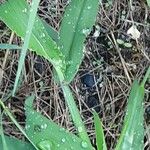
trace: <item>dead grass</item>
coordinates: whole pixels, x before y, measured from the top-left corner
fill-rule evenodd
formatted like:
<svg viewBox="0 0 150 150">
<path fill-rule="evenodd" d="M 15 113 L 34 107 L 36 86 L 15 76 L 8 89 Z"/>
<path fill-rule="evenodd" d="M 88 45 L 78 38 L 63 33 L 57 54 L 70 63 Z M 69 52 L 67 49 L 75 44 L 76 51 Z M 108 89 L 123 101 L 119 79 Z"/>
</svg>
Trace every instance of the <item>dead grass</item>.
<svg viewBox="0 0 150 150">
<path fill-rule="evenodd" d="M 89 135 L 95 146 L 95 138 L 93 122 L 92 110 L 88 105 L 88 97 L 97 94 L 98 104 L 100 108 L 99 113 L 103 123 L 108 149 L 113 149 L 119 136 L 121 129 L 126 105 L 131 83 L 136 78 L 141 80 L 146 69 L 150 64 L 150 41 L 149 43 L 150 35 L 149 27 L 150 19 L 150 10 L 144 2 L 145 1 L 137 1 L 133 0 L 133 6 L 131 10 L 130 3 L 126 0 L 113 0 L 112 5 L 108 5 L 107 1 L 103 0 L 100 9 L 96 23 L 100 27 L 101 31 L 99 37 L 95 38 L 93 35 L 96 29 L 94 25 L 93 30 L 87 39 L 85 57 L 79 70 L 75 78 L 71 84 L 71 87 L 77 102 L 80 112 L 88 130 Z M 7 100 L 7 104 L 14 114 L 19 122 L 23 125 L 25 120 L 24 109 L 23 107 L 25 98 L 33 92 L 36 94 L 36 109 L 47 117 L 52 119 L 57 123 L 66 128 L 70 131 L 75 133 L 76 132 L 70 118 L 68 109 L 65 103 L 61 89 L 54 81 L 52 77 L 52 66 L 47 61 L 33 53 L 29 52 L 26 58 L 25 68 L 24 68 L 21 86 L 15 98 L 7 97 L 8 93 L 10 93 L 13 87 L 17 66 L 19 56 L 19 52 L 15 51 L 9 52 L 8 51 L 4 52 L 0 51 L 0 71 L 2 74 L 1 79 L 0 94 L 1 98 Z M 67 0 L 60 0 L 56 1 L 48 0 L 42 0 L 39 9 L 39 16 L 45 20 L 56 29 L 59 30 L 60 25 L 65 6 L 67 5 Z M 126 32 L 132 24 L 132 21 L 138 25 L 138 29 L 141 33 L 141 38 L 137 41 L 130 40 L 133 45 L 131 49 L 121 47 L 116 43 L 116 39 L 120 37 L 123 33 L 125 40 L 129 38 Z M 0 43 L 10 43 L 21 44 L 21 40 L 2 23 L 0 23 Z M 86 72 L 93 74 L 96 83 L 93 89 L 87 90 L 81 82 L 81 78 Z M 4 119 L 5 134 L 12 135 L 21 138 L 23 137 L 6 116 Z M 145 112 L 145 149 L 150 149 L 150 117 Z M 145 109 L 150 105 L 150 84 L 146 84 Z M 113 47 L 111 49 L 108 45 L 108 41 L 112 43 Z"/>
</svg>

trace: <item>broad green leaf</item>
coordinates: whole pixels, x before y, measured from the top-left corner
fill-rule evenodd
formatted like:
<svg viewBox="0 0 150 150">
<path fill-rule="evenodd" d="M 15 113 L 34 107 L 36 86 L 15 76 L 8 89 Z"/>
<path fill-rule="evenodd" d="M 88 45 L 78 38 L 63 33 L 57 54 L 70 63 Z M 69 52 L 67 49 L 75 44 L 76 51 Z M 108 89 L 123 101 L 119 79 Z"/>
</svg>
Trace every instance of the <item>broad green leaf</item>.
<svg viewBox="0 0 150 150">
<path fill-rule="evenodd" d="M 84 51 L 85 49 L 84 44 L 86 36 L 90 33 L 92 27 L 96 19 L 96 17 L 98 10 L 98 6 L 99 0 L 72 0 L 69 4 L 69 5 L 66 9 L 61 25 L 60 32 L 60 36 L 59 45 L 63 54 L 65 55 L 67 65 L 65 74 L 66 76 L 65 78 L 66 82 L 70 82 L 72 80 L 76 73 L 82 60 Z"/>
<path fill-rule="evenodd" d="M 94 111 L 93 115 L 94 113 L 94 121 L 95 129 L 96 137 L 96 141 L 97 149 L 100 150 L 107 150 L 106 141 L 105 143 L 105 138 L 102 125 L 101 121 L 97 113 Z"/>
<path fill-rule="evenodd" d="M 46 25 L 38 18 L 40 17 L 36 17 L 36 19 L 32 33 L 29 46 L 29 49 L 36 52 L 39 55 L 44 57 L 50 61 L 54 66 L 55 67 L 62 68 L 60 69 L 65 68 L 65 67 L 62 54 L 57 46 L 56 42 L 54 42 L 47 32 L 45 28 Z M 24 38 L 26 32 L 27 24 L 29 16 L 29 7 L 25 0 L 9 0 L 0 5 L 0 20 L 1 20 L 12 30 L 19 36 L 23 38 Z"/>
<path fill-rule="evenodd" d="M 23 48 L 18 46 L 19 45 L 7 44 L 0 44 L 0 51 L 4 49 L 19 49 L 19 50 Z"/>
<path fill-rule="evenodd" d="M 6 142 L 8 149 L 9 150 L 35 150 L 35 149 L 32 145 L 32 144 L 18 140 L 18 139 L 6 136 L 5 137 Z M 0 140 L 0 150 L 4 150 L 2 144 L 3 146 L 2 142 L 1 137 Z"/>
<path fill-rule="evenodd" d="M 87 150 L 91 150 L 91 148 L 89 148 L 87 143 L 79 138 L 73 134 L 70 133 L 64 129 L 55 124 L 52 120 L 49 120 L 41 115 L 41 114 L 33 110 L 32 105 L 34 98 L 34 96 L 30 96 L 32 97 L 27 98 L 25 105 L 26 115 L 26 130 L 27 134 L 35 145 L 42 150 L 51 150 L 49 149 L 56 150 L 63 150 L 67 149 L 72 150 L 82 150 L 86 149 Z"/>
<path fill-rule="evenodd" d="M 143 102 L 144 94 L 144 87 L 139 85 L 137 81 L 134 81 L 131 91 L 128 101 L 127 109 L 124 121 L 124 125 L 119 139 L 118 143 L 116 147 L 116 150 L 132 150 L 137 149 L 135 150 L 140 150 L 144 149 L 144 143 L 143 145 L 144 139 L 144 131 L 143 120 L 143 116 L 144 112 L 142 102 Z"/>
</svg>

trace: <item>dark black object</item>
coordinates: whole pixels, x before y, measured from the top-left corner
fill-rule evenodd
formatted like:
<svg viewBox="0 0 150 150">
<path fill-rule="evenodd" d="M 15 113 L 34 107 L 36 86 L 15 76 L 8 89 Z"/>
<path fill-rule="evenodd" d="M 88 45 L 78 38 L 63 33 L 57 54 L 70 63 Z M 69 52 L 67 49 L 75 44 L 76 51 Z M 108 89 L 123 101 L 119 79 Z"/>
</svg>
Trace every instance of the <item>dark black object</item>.
<svg viewBox="0 0 150 150">
<path fill-rule="evenodd" d="M 145 110 L 146 114 L 150 117 L 150 106 L 148 106 Z"/>
<path fill-rule="evenodd" d="M 90 74 L 85 74 L 81 79 L 81 81 L 86 87 L 91 88 L 95 85 L 94 76 Z"/>
<path fill-rule="evenodd" d="M 35 76 L 35 80 L 39 80 L 37 79 L 41 78 L 41 74 L 42 76 L 46 68 L 42 59 L 43 58 L 38 57 L 37 56 L 36 61 L 34 65 L 34 69 L 35 71 L 34 72 Z"/>
<path fill-rule="evenodd" d="M 98 95 L 96 93 L 95 95 L 89 96 L 86 102 L 87 106 L 92 109 L 93 108 L 96 112 L 100 112 L 100 104 L 98 99 Z"/>
</svg>

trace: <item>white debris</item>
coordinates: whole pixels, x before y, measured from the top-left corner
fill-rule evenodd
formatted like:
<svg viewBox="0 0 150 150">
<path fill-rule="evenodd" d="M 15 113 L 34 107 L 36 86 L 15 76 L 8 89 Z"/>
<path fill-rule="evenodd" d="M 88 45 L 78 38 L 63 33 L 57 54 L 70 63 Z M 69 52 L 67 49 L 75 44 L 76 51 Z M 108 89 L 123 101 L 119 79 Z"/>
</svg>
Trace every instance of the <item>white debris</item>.
<svg viewBox="0 0 150 150">
<path fill-rule="evenodd" d="M 140 34 L 142 33 L 140 33 L 135 25 L 134 25 L 130 27 L 127 32 L 128 35 L 131 35 L 131 38 L 136 40 L 136 39 L 140 38 Z"/>
</svg>

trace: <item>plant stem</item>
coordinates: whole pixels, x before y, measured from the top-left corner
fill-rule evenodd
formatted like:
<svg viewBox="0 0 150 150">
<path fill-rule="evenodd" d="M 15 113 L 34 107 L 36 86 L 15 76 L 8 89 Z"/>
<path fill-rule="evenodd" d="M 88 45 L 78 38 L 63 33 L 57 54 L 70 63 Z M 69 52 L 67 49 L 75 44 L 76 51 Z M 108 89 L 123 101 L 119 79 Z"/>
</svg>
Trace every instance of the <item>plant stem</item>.
<svg viewBox="0 0 150 150">
<path fill-rule="evenodd" d="M 76 105 L 71 91 L 68 84 L 67 84 L 63 82 L 64 80 L 64 75 L 61 69 L 62 68 L 60 68 L 57 66 L 55 66 L 56 71 L 59 78 L 60 84 L 63 91 L 64 97 L 67 104 L 70 112 L 71 114 L 71 116 L 76 128 L 77 128 L 79 136 L 83 141 L 87 142 L 87 143 L 92 149 L 92 146 L 90 140 L 86 131 L 86 129 L 82 120 L 78 109 Z"/>
<path fill-rule="evenodd" d="M 86 129 L 81 118 L 79 111 L 76 105 L 71 91 L 68 85 L 67 84 L 63 84 L 63 82 L 61 85 L 64 95 L 66 101 L 68 105 L 69 109 L 70 112 L 74 123 L 78 131 L 78 133 L 81 139 L 83 139 L 85 141 L 91 146 L 91 144 L 90 140 L 86 131 Z"/>
</svg>

